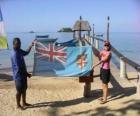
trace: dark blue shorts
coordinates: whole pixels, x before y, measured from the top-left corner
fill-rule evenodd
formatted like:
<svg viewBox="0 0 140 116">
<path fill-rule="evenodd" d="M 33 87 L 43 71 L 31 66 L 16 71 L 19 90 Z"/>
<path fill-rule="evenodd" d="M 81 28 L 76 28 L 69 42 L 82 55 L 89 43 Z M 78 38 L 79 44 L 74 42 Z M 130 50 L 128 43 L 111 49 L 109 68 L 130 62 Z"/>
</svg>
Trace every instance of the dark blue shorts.
<svg viewBox="0 0 140 116">
<path fill-rule="evenodd" d="M 27 78 L 23 79 L 19 80 L 20 79 L 15 80 L 15 84 L 17 92 L 22 93 L 24 93 L 27 89 Z"/>
<path fill-rule="evenodd" d="M 100 71 L 100 78 L 104 84 L 108 84 L 110 81 L 110 69 L 105 69 L 101 68 Z"/>
</svg>

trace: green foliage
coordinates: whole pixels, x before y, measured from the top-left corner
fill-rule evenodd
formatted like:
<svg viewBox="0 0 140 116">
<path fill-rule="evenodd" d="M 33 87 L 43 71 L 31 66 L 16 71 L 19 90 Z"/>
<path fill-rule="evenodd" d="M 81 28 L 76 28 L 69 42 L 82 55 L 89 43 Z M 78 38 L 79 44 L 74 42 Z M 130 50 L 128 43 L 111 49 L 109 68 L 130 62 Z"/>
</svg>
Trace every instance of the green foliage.
<svg viewBox="0 0 140 116">
<path fill-rule="evenodd" d="M 67 27 L 68 28 L 63 28 L 58 31 L 59 32 L 73 32 L 71 28 Z"/>
<path fill-rule="evenodd" d="M 8 48 L 7 41 L 6 37 L 2 36 L 0 36 L 0 49 L 7 49 Z"/>
</svg>

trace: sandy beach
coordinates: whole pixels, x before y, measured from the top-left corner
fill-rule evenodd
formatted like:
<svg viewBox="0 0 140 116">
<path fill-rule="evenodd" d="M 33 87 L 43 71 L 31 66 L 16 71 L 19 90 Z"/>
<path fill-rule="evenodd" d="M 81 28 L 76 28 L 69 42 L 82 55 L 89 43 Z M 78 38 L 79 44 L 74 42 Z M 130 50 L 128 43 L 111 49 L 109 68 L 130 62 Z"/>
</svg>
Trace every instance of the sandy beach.
<svg viewBox="0 0 140 116">
<path fill-rule="evenodd" d="M 130 116 L 128 115 L 139 116 L 140 114 L 140 101 L 139 96 L 135 94 L 136 92 L 136 88 L 133 84 L 128 81 L 124 79 L 120 79 L 112 77 L 110 85 L 109 83 L 110 92 L 110 96 L 107 103 L 103 105 L 99 104 L 98 98 L 102 96 L 101 85 L 100 80 L 98 76 L 99 72 L 98 68 L 96 71 L 95 69 L 95 76 L 94 81 L 92 84 L 91 93 L 91 97 L 89 98 L 84 98 L 83 95 L 83 88 L 84 84 L 80 83 L 79 84 L 79 79 L 77 77 L 73 78 L 57 78 L 53 77 L 49 78 L 37 77 L 32 77 L 30 80 L 29 78 L 28 82 L 27 101 L 33 105 L 30 107 L 25 108 L 23 111 L 16 109 L 15 95 L 16 91 L 14 85 L 14 81 L 12 80 L 11 73 L 4 72 L 4 71 L 0 73 L 0 116 L 10 116 L 8 115 L 15 116 L 74 116 L 86 116 L 106 116 Z M 112 69 L 112 74 L 116 70 Z"/>
<path fill-rule="evenodd" d="M 77 77 L 70 77 L 66 78 L 58 77 L 41 77 L 34 76 L 30 79 L 28 79 L 28 82 L 27 101 L 29 103 L 33 105 L 29 107 L 26 107 L 23 111 L 18 109 L 16 109 L 16 103 L 15 96 L 16 92 L 14 82 L 12 79 L 12 73 L 10 68 L 0 70 L 0 116 L 10 116 L 8 115 L 15 116 L 133 116 L 139 116 L 140 114 L 140 100 L 139 95 L 136 94 L 136 87 L 137 73 L 135 72 L 127 72 L 129 80 L 122 78 L 119 77 L 119 70 L 111 61 L 111 81 L 109 84 L 110 95 L 107 103 L 102 105 L 100 103 L 98 99 L 98 98 L 102 96 L 102 92 L 101 83 L 99 76 L 99 73 L 100 67 L 96 68 L 94 71 L 94 81 L 91 86 L 91 97 L 87 98 L 83 97 L 84 84 L 83 83 L 79 83 L 79 78 Z M 94 55 L 94 62 L 95 64 L 99 61 L 98 60 Z M 27 68 L 30 70 L 31 66 Z"/>
</svg>

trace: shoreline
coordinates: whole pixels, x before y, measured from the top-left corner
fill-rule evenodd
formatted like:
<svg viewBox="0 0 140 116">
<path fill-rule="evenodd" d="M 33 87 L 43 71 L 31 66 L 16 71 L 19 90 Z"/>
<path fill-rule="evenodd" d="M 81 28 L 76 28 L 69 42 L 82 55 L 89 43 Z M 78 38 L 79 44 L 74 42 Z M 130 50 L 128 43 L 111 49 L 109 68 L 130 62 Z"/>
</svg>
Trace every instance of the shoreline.
<svg viewBox="0 0 140 116">
<path fill-rule="evenodd" d="M 11 74 L 12 70 L 12 67 L 8 66 L 10 67 L 6 67 L 2 68 L 0 64 L 0 74 L 2 72 L 6 72 L 6 73 L 10 72 Z M 127 66 L 127 73 L 133 73 L 131 72 L 136 73 L 138 72 L 133 68 L 128 65 Z M 31 63 L 28 65 L 27 66 L 27 71 L 31 73 L 33 72 L 33 64 Z M 112 61 L 112 62 L 119 71 L 119 64 L 117 64 Z M 27 64 L 29 63 L 25 63 Z M 29 61 L 28 60 L 28 62 L 29 62 Z"/>
</svg>

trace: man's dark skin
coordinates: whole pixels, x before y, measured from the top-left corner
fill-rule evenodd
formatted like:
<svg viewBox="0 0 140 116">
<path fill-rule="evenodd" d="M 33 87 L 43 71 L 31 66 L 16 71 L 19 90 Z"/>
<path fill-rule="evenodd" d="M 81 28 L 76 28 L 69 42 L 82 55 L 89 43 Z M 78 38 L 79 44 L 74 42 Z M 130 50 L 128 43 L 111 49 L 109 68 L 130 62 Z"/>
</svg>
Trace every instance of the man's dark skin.
<svg viewBox="0 0 140 116">
<path fill-rule="evenodd" d="M 25 91 L 21 93 L 19 92 L 16 93 L 16 94 L 17 108 L 24 109 L 22 108 L 26 106 L 28 106 L 32 104 L 28 104 L 26 101 L 26 89 Z M 15 50 L 19 50 L 21 48 L 21 44 L 20 39 L 18 39 L 14 41 L 13 44 L 13 49 Z M 33 45 L 34 45 L 32 42 L 32 46 L 31 44 L 28 49 L 26 51 L 29 53 L 30 52 Z M 29 77 L 33 76 L 27 72 L 24 73 L 28 76 L 27 77 L 31 78 Z M 21 98 L 22 96 L 22 100 L 23 107 L 21 106 L 20 103 Z M 21 73 L 23 73 L 22 70 Z"/>
</svg>

